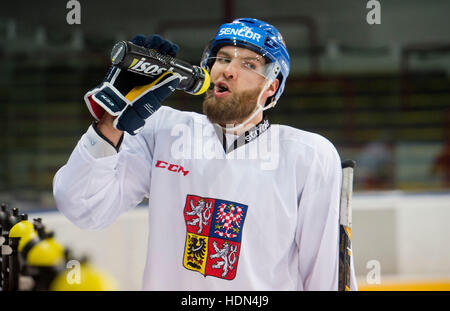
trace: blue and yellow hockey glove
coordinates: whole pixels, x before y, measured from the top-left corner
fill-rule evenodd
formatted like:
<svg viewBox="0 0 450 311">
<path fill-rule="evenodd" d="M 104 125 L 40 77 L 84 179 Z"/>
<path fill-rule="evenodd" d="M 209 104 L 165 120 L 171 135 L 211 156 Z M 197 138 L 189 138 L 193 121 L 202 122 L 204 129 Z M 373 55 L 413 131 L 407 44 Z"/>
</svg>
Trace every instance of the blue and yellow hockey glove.
<svg viewBox="0 0 450 311">
<path fill-rule="evenodd" d="M 96 120 L 100 120 L 105 112 L 113 116 L 117 116 L 114 122 L 114 127 L 129 134 L 134 135 L 145 125 L 145 120 L 152 114 L 161 107 L 161 102 L 169 96 L 176 88 L 180 81 L 180 76 L 174 73 L 166 72 L 154 77 L 145 76 L 122 70 L 114 66 L 112 66 L 102 84 L 96 88 L 87 92 L 84 97 L 87 106 L 91 114 Z M 163 38 L 158 35 L 154 35 L 147 38 L 141 34 L 131 40 L 134 44 L 155 50 L 162 54 L 166 54 L 175 57 L 178 46 Z"/>
</svg>

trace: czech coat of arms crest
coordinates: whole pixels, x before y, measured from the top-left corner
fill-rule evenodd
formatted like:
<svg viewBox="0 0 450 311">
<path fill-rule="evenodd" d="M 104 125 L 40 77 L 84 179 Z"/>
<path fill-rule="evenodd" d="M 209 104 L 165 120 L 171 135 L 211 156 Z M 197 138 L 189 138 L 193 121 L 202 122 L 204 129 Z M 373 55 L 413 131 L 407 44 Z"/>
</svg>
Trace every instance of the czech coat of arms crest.
<svg viewBox="0 0 450 311">
<path fill-rule="evenodd" d="M 184 267 L 190 270 L 196 271 L 204 275 L 205 277 L 209 275 L 224 279 L 230 280 L 235 279 L 241 246 L 242 231 L 248 207 L 246 205 L 234 202 L 211 198 L 205 198 L 193 195 L 187 195 L 184 211 L 185 222 L 187 231 L 183 262 Z"/>
</svg>

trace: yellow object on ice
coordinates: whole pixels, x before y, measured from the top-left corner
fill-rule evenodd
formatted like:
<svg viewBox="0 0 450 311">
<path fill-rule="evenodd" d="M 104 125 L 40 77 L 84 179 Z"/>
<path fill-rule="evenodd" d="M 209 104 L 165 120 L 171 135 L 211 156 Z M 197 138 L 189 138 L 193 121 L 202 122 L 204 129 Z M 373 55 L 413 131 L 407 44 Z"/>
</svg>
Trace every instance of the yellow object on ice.
<svg viewBox="0 0 450 311">
<path fill-rule="evenodd" d="M 32 266 L 40 266 L 42 267 L 57 266 L 62 264 L 64 260 L 64 249 L 62 245 L 57 242 L 54 238 L 45 238 L 39 242 L 31 248 L 27 255 L 27 263 Z"/>
<path fill-rule="evenodd" d="M 32 223 L 26 220 L 22 220 L 14 225 L 10 230 L 9 233 L 9 237 L 16 238 L 20 238 L 26 235 L 30 232 L 34 230 L 34 227 Z"/>
<path fill-rule="evenodd" d="M 78 265 L 76 260 L 72 266 L 68 263 L 69 267 L 57 276 L 50 285 L 50 290 L 55 291 L 113 291 L 118 290 L 118 284 L 115 279 L 108 274 L 91 266 L 89 263 L 82 263 Z"/>
<path fill-rule="evenodd" d="M 26 220 L 22 220 L 14 225 L 9 232 L 9 237 L 14 238 L 20 238 L 19 244 L 18 247 L 18 251 L 21 252 L 27 243 L 38 236 L 37 233 L 34 228 L 34 225 L 30 222 Z"/>
</svg>

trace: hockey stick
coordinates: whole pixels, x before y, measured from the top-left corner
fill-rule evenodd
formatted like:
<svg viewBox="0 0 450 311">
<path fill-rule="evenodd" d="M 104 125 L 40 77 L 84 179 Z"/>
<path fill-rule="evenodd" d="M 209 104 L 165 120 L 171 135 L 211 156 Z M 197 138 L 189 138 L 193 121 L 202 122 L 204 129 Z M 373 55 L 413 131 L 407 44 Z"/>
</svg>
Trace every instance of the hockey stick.
<svg viewBox="0 0 450 311">
<path fill-rule="evenodd" d="M 339 228 L 340 232 L 339 247 L 339 278 L 338 291 L 350 291 L 350 281 L 351 251 L 351 239 L 352 217 L 352 207 L 351 202 L 353 190 L 353 174 L 356 163 L 352 160 L 346 160 L 342 162 L 342 183 L 340 203 L 340 213 Z"/>
</svg>

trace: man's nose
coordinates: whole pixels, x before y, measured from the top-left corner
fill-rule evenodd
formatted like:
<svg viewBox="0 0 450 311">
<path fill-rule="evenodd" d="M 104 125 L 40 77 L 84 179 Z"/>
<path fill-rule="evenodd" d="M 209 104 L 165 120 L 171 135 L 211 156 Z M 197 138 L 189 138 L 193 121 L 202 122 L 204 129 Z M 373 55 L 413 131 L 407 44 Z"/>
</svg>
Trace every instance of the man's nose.
<svg viewBox="0 0 450 311">
<path fill-rule="evenodd" d="M 239 68 L 237 61 L 233 60 L 234 61 L 229 62 L 224 71 L 224 76 L 228 79 L 236 79 Z"/>
</svg>

